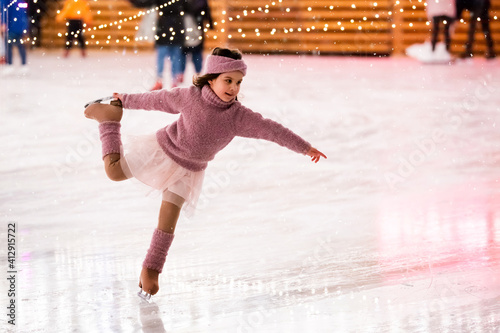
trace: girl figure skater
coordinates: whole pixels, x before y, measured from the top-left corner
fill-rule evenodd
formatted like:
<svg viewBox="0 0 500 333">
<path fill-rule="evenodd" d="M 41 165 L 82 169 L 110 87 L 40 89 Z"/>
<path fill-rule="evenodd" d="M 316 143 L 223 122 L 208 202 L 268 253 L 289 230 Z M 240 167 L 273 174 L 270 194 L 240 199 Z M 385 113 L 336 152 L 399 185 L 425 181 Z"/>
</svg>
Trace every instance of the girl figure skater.
<svg viewBox="0 0 500 333">
<path fill-rule="evenodd" d="M 144 260 L 139 282 L 140 291 L 153 295 L 159 291 L 158 277 L 163 268 L 167 253 L 174 237 L 174 232 L 181 208 L 193 209 L 200 193 L 204 174 L 208 162 L 236 136 L 269 140 L 302 154 L 310 156 L 315 163 L 326 156 L 290 130 L 276 122 L 267 119 L 245 107 L 236 100 L 242 80 L 246 73 L 247 68 L 239 51 L 221 48 L 217 48 L 207 57 L 205 74 L 193 78 L 193 86 L 186 88 L 179 88 L 136 94 L 122 94 L 114 93 L 114 100 L 109 104 L 91 104 L 85 110 L 85 116 L 98 121 L 105 170 L 110 180 L 119 181 L 134 177 L 146 184 L 162 192 L 162 201 L 159 214 L 158 226 L 154 231 L 149 249 Z M 154 134 L 140 138 L 129 146 L 127 154 L 123 153 L 120 132 L 120 122 L 122 115 L 122 107 L 128 109 L 156 110 L 180 115 L 178 119 Z"/>
</svg>

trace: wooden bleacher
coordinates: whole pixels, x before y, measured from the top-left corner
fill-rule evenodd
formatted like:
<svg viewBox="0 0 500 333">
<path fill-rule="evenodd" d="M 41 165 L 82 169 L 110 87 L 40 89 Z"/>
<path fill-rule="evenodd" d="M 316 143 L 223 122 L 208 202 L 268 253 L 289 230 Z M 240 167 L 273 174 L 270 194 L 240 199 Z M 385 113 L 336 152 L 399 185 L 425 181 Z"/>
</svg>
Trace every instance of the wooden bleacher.
<svg viewBox="0 0 500 333">
<path fill-rule="evenodd" d="M 429 40 L 431 27 L 426 16 L 424 0 L 375 0 L 371 1 L 357 0 L 228 0 L 209 0 L 213 19 L 217 23 L 214 30 L 206 31 L 206 49 L 221 45 L 239 49 L 245 53 L 323 54 L 364 55 L 362 56 L 403 54 L 407 46 Z M 142 18 L 139 14 L 142 10 L 132 7 L 127 0 L 98 0 L 89 2 L 94 14 L 94 25 L 97 29 L 87 32 L 86 37 L 89 48 L 115 49 L 124 48 L 154 49 L 152 41 L 136 40 L 137 28 Z M 49 48 L 62 48 L 65 42 L 64 35 L 66 31 L 64 24 L 55 22 L 56 11 L 62 7 L 62 1 L 53 3 L 42 23 L 42 46 Z M 492 0 L 492 9 L 490 13 L 492 34 L 497 54 L 500 54 L 500 22 L 497 16 L 500 12 L 500 0 Z M 467 11 L 463 22 L 457 25 L 452 41 L 452 53 L 461 53 L 467 37 L 468 17 Z M 474 53 L 483 54 L 486 48 L 483 36 L 478 23 Z"/>
</svg>

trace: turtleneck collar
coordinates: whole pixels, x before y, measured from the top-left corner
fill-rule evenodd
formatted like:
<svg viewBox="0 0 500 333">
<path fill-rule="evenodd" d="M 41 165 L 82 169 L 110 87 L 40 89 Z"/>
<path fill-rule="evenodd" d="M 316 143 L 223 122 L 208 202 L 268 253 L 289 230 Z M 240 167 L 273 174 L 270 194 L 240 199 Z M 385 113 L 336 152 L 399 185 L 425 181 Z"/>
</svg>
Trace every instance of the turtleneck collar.
<svg viewBox="0 0 500 333">
<path fill-rule="evenodd" d="M 214 106 L 222 109 L 226 109 L 230 107 L 235 101 L 235 100 L 228 102 L 221 100 L 209 86 L 210 85 L 206 85 L 202 87 L 202 98 L 208 102 L 210 104 Z"/>
</svg>

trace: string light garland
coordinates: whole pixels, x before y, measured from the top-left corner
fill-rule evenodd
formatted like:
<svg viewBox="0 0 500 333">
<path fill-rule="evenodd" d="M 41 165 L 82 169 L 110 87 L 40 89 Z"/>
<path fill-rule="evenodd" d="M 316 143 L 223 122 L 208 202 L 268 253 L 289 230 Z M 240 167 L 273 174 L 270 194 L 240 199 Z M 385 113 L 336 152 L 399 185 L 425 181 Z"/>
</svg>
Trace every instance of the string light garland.
<svg viewBox="0 0 500 333">
<path fill-rule="evenodd" d="M 212 34 L 208 33 L 208 27 L 197 27 L 206 33 L 208 38 L 218 39 L 220 33 L 225 34 L 228 39 L 240 38 L 244 39 L 252 35 L 257 38 L 276 37 L 282 35 L 284 39 L 289 34 L 325 32 L 335 32 L 377 30 L 377 24 L 387 25 L 394 30 L 399 26 L 391 19 L 396 11 L 400 15 L 406 11 L 400 0 L 394 1 L 392 8 L 381 8 L 376 0 L 363 8 L 358 8 L 354 2 L 349 6 L 344 6 L 354 12 L 371 12 L 373 17 L 364 16 L 358 19 L 353 18 L 335 22 L 330 18 L 326 24 L 315 20 L 315 9 L 310 6 L 305 8 L 306 13 L 311 13 L 311 17 L 305 17 L 294 26 L 287 26 L 263 31 L 257 28 L 247 29 L 229 27 L 234 23 L 241 23 L 255 15 L 267 15 L 280 8 L 281 13 L 293 14 L 293 5 L 287 5 L 287 0 L 278 0 L 254 9 L 242 9 L 229 15 L 225 9 L 221 11 L 222 17 L 219 22 L 215 21 L 214 26 L 223 26 Z M 90 28 L 84 28 L 83 32 L 93 33 L 90 37 L 91 41 L 96 39 L 95 32 L 116 27 L 121 31 L 122 25 L 159 11 L 180 0 L 172 0 L 146 11 L 140 10 L 137 14 L 118 20 Z M 148 37 L 136 37 L 124 36 L 113 41 L 116 43 L 138 41 L 148 41 Z M 410 4 L 409 9 L 415 11 L 428 4 L 423 0 L 417 0 L 418 4 Z M 324 5 L 316 8 L 331 12 L 341 5 Z M 112 38 L 109 34 L 105 39 L 106 44 L 112 43 Z M 414 22 L 407 22 L 407 27 L 415 28 Z M 67 33 L 58 33 L 59 37 L 67 36 Z M 426 20 L 424 25 L 429 26 L 430 22 Z M 139 25 L 136 25 L 134 30 L 138 31 Z M 100 43 L 97 39 L 94 44 L 99 45 Z M 498 16 L 494 16 L 493 20 L 498 20 Z M 462 18 L 461 23 L 466 23 Z M 91 44 L 88 40 L 85 44 Z M 124 14 L 119 11 L 119 15 Z M 232 32 L 225 31 L 230 29 Z"/>
<path fill-rule="evenodd" d="M 380 20 L 382 12 L 379 10 L 377 13 L 378 6 L 378 2 L 373 2 L 368 10 L 374 13 L 372 21 L 368 22 L 368 17 L 364 16 L 359 20 L 352 19 L 342 22 L 338 21 L 336 26 L 332 26 L 328 23 L 322 23 L 318 21 L 308 23 L 308 17 L 304 19 L 306 22 L 299 24 L 300 26 L 291 27 L 291 26 L 278 29 L 274 28 L 268 34 L 272 36 L 280 34 L 301 33 L 326 32 L 341 32 L 347 30 L 364 30 L 363 25 L 374 26 L 374 22 L 373 19 Z M 267 5 L 264 7 L 259 7 L 255 10 L 250 11 L 246 10 L 243 11 L 243 16 L 247 17 L 249 13 L 252 14 L 259 12 L 267 14 L 270 13 L 269 7 L 271 6 Z M 316 7 L 319 9 L 325 9 L 332 13 L 336 9 L 334 5 Z M 237 20 L 241 20 L 241 15 L 227 17 L 229 22 L 233 22 Z M 309 19 L 314 19 L 314 7 L 308 6 L 305 11 L 312 13 L 312 15 Z M 247 37 L 242 29 L 237 29 L 238 32 L 242 38 Z M 358 10 L 357 6 L 354 3 L 349 6 L 354 11 Z M 290 7 L 285 7 L 285 13 L 291 13 L 292 11 Z M 263 36 L 263 32 L 259 31 L 256 31 L 256 36 Z M 277 2 L 272 2 L 271 5 L 275 6 Z M 228 39 L 234 38 L 229 34 Z M 366 9 L 360 9 L 360 11 L 366 11 Z M 221 23 L 225 23 L 223 19 Z M 279 3 L 284 2 L 280 0 Z M 223 14 L 227 14 L 224 11 Z"/>
<path fill-rule="evenodd" d="M 373 25 L 375 21 L 380 20 L 382 15 L 390 17 L 394 15 L 393 11 L 380 9 L 376 1 L 371 3 L 370 9 L 374 14 L 370 22 L 366 16 L 361 19 L 356 20 L 354 19 L 339 21 L 335 24 L 331 25 L 327 23 L 320 24 L 316 23 L 303 23 L 299 26 L 291 27 L 273 28 L 269 31 L 262 31 L 258 29 L 253 29 L 254 36 L 262 38 L 267 36 L 286 35 L 296 33 L 310 33 L 319 31 L 328 32 L 342 32 L 348 30 L 353 30 L 364 31 L 363 24 Z M 251 10 L 245 9 L 228 17 L 227 11 L 223 10 L 221 13 L 223 17 L 220 21 L 221 25 L 228 24 L 239 21 L 241 22 L 255 14 L 268 14 L 272 12 L 272 8 L 280 8 L 286 13 L 292 13 L 291 7 L 282 7 L 284 0 L 277 0 Z M 90 28 L 85 28 L 81 31 L 91 33 L 115 27 L 122 30 L 122 24 L 136 20 L 165 8 L 180 0 L 172 0 L 146 11 L 140 11 L 136 14 L 125 18 Z M 393 10 L 402 13 L 405 11 L 400 0 L 395 0 Z M 127 36 L 123 36 L 123 41 L 126 42 L 148 40 L 148 37 L 141 37 L 131 38 Z M 235 31 L 242 38 L 246 38 L 248 32 L 240 28 Z M 330 11 L 335 11 L 335 6 L 331 5 L 321 7 Z M 19 0 L 12 0 L 4 10 L 14 5 Z M 112 37 L 108 34 L 105 43 L 110 45 Z M 358 10 L 357 5 L 353 3 L 349 6 L 354 11 Z M 314 9 L 310 6 L 305 11 L 313 14 Z M 427 3 L 422 0 L 417 0 L 420 5 L 427 6 Z M 58 33 L 58 37 L 62 37 L 67 36 L 67 33 Z M 208 32 L 208 27 L 200 27 L 198 29 Z M 226 33 L 225 28 L 220 28 L 218 33 Z M 226 38 L 231 39 L 236 37 L 229 33 Z M 417 10 L 417 6 L 414 3 L 411 7 L 412 10 Z M 210 37 L 214 39 L 218 38 L 217 32 Z M 392 23 L 391 28 L 396 29 L 398 24 Z M 414 22 L 409 22 L 408 27 L 414 27 Z M 96 36 L 92 34 L 89 39 L 95 40 Z M 460 23 L 466 24 L 466 20 L 460 19 Z M 116 39 L 114 43 L 120 43 L 121 39 Z M 494 15 L 493 20 L 498 20 L 498 16 Z M 430 22 L 426 20 L 425 25 L 429 26 Z M 315 17 L 306 17 L 305 21 Z M 137 24 L 134 29 L 137 31 L 139 26 Z M 218 26 L 218 22 L 214 22 L 214 26 Z M 30 41 L 30 38 L 26 38 L 25 42 Z M 381 22 L 387 22 L 392 20 L 389 19 Z M 98 10 L 97 15 L 102 14 Z M 101 43 L 96 40 L 95 44 Z M 121 15 L 124 13 L 120 12 L 117 14 Z M 33 45 L 36 40 L 32 40 Z M 77 34 L 82 33 L 79 30 Z M 85 43 L 89 44 L 89 40 Z"/>
<path fill-rule="evenodd" d="M 278 0 L 264 6 L 265 7 L 260 6 L 256 9 L 249 10 L 245 9 L 239 13 L 229 17 L 226 10 L 221 11 L 223 17 L 219 23 L 224 24 L 228 22 L 235 22 L 247 17 L 260 13 L 268 14 L 271 12 L 270 8 L 282 4 L 284 0 Z M 120 30 L 121 28 L 120 24 L 130 21 L 136 20 L 148 14 L 158 11 L 179 0 L 174 0 L 146 11 L 140 11 L 135 15 L 123 19 L 118 21 L 111 22 L 107 24 L 102 24 L 96 27 L 83 29 L 83 31 L 90 32 L 110 28 L 117 25 Z M 341 26 L 337 29 L 330 29 L 328 22 L 321 27 L 317 29 L 316 25 L 311 25 L 303 27 L 285 27 L 279 30 L 274 28 L 268 34 L 272 36 L 282 33 L 287 34 L 296 32 L 301 33 L 313 32 L 319 30 L 326 32 L 330 30 L 337 31 L 344 31 L 346 27 Z M 237 30 L 241 38 L 246 38 L 247 36 L 241 28 Z M 259 37 L 264 35 L 259 29 L 255 29 L 255 35 Z M 128 42 L 133 41 L 130 37 L 123 36 L 123 39 Z M 209 31 L 207 27 L 198 27 L 199 29 L 203 29 L 205 33 Z M 332 5 L 327 7 L 331 12 L 336 8 Z M 59 37 L 67 36 L 67 33 L 58 33 Z M 290 7 L 285 8 L 285 12 L 290 13 L 291 11 Z M 313 11 L 313 7 L 308 7 L 307 9 L 308 13 Z M 108 36 L 106 44 L 109 44 L 112 37 Z M 377 8 L 378 4 L 374 1 L 373 5 L 373 9 Z M 356 30 L 363 30 L 362 26 L 357 26 Z M 356 5 L 352 3 L 351 8 L 356 10 Z M 225 29 L 221 27 L 220 32 L 225 34 Z M 381 15 L 377 13 L 374 18 L 378 19 Z M 213 39 L 217 39 L 217 34 L 215 33 L 212 37 Z M 133 39 L 137 41 L 144 39 L 140 37 Z M 352 19 L 351 19 L 350 23 L 355 24 L 357 23 Z M 95 39 L 95 35 L 90 35 L 91 39 Z M 227 36 L 229 39 L 233 38 L 232 34 Z M 363 17 L 363 21 L 367 21 L 367 17 Z M 214 22 L 214 26 L 218 26 L 218 22 Z M 134 30 L 138 30 L 138 26 L 136 26 Z M 117 38 L 116 43 L 120 42 Z M 98 40 L 95 44 L 99 44 Z"/>
<path fill-rule="evenodd" d="M 5 11 L 17 2 L 19 0 L 14 0 L 10 2 L 4 9 L 4 11 Z"/>
</svg>

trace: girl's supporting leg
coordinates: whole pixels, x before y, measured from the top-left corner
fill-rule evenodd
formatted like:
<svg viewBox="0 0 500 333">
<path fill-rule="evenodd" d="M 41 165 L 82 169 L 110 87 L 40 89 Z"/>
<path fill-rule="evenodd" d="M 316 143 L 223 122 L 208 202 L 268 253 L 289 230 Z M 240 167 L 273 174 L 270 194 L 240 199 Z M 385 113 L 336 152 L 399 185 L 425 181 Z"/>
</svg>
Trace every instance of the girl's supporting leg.
<svg viewBox="0 0 500 333">
<path fill-rule="evenodd" d="M 162 270 L 169 249 L 174 237 L 174 233 L 176 225 L 184 199 L 181 197 L 171 192 L 166 192 L 160 208 L 158 227 L 155 231 L 145 260 L 144 261 L 140 277 L 139 286 L 144 291 L 152 295 L 156 294 L 159 289 L 158 277 Z"/>
<path fill-rule="evenodd" d="M 180 211 L 184 201 L 181 197 L 171 192 L 167 192 L 171 198 L 165 199 L 169 201 L 163 200 L 161 206 L 159 215 L 158 228 L 163 231 L 173 234 L 175 230 L 178 219 L 180 215 Z"/>
</svg>

